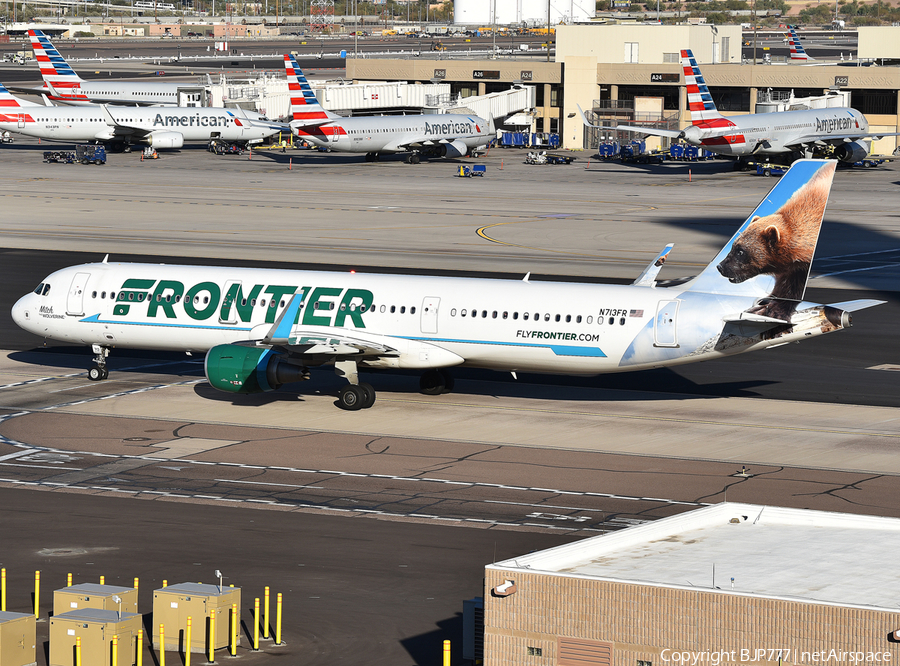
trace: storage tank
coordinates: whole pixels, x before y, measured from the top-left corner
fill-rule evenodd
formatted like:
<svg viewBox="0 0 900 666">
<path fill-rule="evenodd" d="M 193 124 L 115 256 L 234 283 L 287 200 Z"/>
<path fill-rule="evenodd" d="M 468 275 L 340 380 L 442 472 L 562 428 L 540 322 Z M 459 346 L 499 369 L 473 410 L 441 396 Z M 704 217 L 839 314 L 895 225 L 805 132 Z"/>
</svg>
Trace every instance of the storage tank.
<svg viewBox="0 0 900 666">
<path fill-rule="evenodd" d="M 495 20 L 498 25 L 506 25 L 526 23 L 532 25 L 545 25 L 547 21 L 548 7 L 549 3 L 551 25 L 589 20 L 595 16 L 595 0 L 454 0 L 454 22 L 458 24 L 473 25 L 491 25 Z"/>
</svg>

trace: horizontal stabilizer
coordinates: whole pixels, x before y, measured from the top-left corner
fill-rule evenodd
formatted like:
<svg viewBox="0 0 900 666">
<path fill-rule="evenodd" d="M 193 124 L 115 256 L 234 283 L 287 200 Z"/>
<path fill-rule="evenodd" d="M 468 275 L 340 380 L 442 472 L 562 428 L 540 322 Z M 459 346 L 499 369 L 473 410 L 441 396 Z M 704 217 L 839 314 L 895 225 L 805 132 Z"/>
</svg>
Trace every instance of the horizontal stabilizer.
<svg viewBox="0 0 900 666">
<path fill-rule="evenodd" d="M 883 304 L 885 304 L 887 301 L 871 299 L 857 299 L 859 300 L 848 301 L 830 304 L 827 306 L 848 312 L 853 312 Z"/>
<path fill-rule="evenodd" d="M 758 324 L 773 325 L 786 324 L 790 323 L 789 321 L 757 314 L 750 313 L 745 311 L 740 313 L 726 316 L 722 319 L 726 322 L 756 323 Z"/>
<path fill-rule="evenodd" d="M 674 243 L 669 243 L 663 250 L 644 270 L 632 284 L 636 286 L 653 286 L 657 276 L 664 264 L 669 254 L 674 246 Z"/>
</svg>

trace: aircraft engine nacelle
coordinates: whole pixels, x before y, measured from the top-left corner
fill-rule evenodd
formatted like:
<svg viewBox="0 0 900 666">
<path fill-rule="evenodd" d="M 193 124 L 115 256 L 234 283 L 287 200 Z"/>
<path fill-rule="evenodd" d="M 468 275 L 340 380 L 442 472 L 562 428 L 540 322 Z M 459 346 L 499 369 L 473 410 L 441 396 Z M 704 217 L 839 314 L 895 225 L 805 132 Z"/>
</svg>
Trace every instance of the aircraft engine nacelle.
<svg viewBox="0 0 900 666">
<path fill-rule="evenodd" d="M 264 348 L 227 344 L 213 347 L 206 354 L 204 365 L 206 377 L 212 387 L 222 391 L 234 393 L 256 393 L 276 390 L 283 384 L 300 381 L 308 378 L 308 372 L 304 368 L 286 362 L 284 356 Z"/>
<path fill-rule="evenodd" d="M 468 148 L 466 144 L 460 140 L 455 140 L 441 145 L 440 157 L 461 157 L 466 155 L 468 151 Z"/>
<path fill-rule="evenodd" d="M 164 131 L 152 132 L 147 138 L 148 143 L 151 147 L 159 149 L 178 149 L 184 146 L 184 135 L 178 132 Z"/>
<path fill-rule="evenodd" d="M 834 152 L 835 157 L 841 161 L 848 162 L 855 162 L 860 161 L 866 158 L 869 152 L 868 146 L 860 142 L 848 142 L 837 147 Z"/>
</svg>

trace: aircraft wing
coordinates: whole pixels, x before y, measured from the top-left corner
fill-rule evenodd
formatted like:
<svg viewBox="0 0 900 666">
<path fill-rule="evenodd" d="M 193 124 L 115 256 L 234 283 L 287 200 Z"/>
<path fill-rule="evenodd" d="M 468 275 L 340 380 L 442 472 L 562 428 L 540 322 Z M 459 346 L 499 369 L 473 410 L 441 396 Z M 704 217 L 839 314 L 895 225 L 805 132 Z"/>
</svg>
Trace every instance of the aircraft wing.
<svg viewBox="0 0 900 666">
<path fill-rule="evenodd" d="M 589 122 L 580 106 L 576 105 L 583 122 L 585 126 L 598 129 L 602 129 L 612 131 L 624 131 L 673 138 L 684 138 L 684 132 L 680 130 L 669 130 L 654 128 L 625 125 L 610 126 L 596 125 Z M 732 131 L 728 133 L 733 133 L 733 129 Z"/>
<path fill-rule="evenodd" d="M 833 135 L 826 137 L 819 135 L 802 137 L 792 142 L 788 147 L 798 147 L 803 145 L 815 143 L 824 144 L 837 144 L 855 141 L 862 139 L 868 139 L 877 140 L 884 137 L 893 136 L 900 136 L 900 132 L 874 132 L 860 135 Z"/>
<path fill-rule="evenodd" d="M 119 122 L 113 116 L 106 105 L 100 105 L 106 117 L 106 123 L 110 130 L 110 134 L 109 139 L 116 138 L 120 138 L 143 137 L 151 133 L 150 131 L 143 128 L 131 126 Z"/>
</svg>

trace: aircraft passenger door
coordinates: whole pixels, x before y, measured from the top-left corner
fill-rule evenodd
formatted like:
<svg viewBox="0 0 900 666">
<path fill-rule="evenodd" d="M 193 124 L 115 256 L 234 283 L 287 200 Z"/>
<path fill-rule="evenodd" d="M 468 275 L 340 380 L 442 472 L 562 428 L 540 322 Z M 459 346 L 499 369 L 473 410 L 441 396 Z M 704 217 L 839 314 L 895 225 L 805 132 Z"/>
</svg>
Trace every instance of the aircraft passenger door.
<svg viewBox="0 0 900 666">
<path fill-rule="evenodd" d="M 425 297 L 422 304 L 421 317 L 421 332 L 427 334 L 436 334 L 438 331 L 438 313 L 440 298 L 434 297 Z"/>
<path fill-rule="evenodd" d="M 237 324 L 237 309 L 234 301 L 236 297 L 240 292 L 241 281 L 232 280 L 225 283 L 224 292 L 224 296 L 219 315 L 219 322 L 225 324 Z"/>
<path fill-rule="evenodd" d="M 90 273 L 77 273 L 73 279 L 70 288 L 67 299 L 67 314 L 80 316 L 84 314 L 83 305 L 84 292 L 87 283 L 90 277 Z"/>
<path fill-rule="evenodd" d="M 659 347 L 678 347 L 676 331 L 677 313 L 680 301 L 676 300 L 659 301 L 656 317 L 654 324 L 654 346 Z"/>
</svg>

